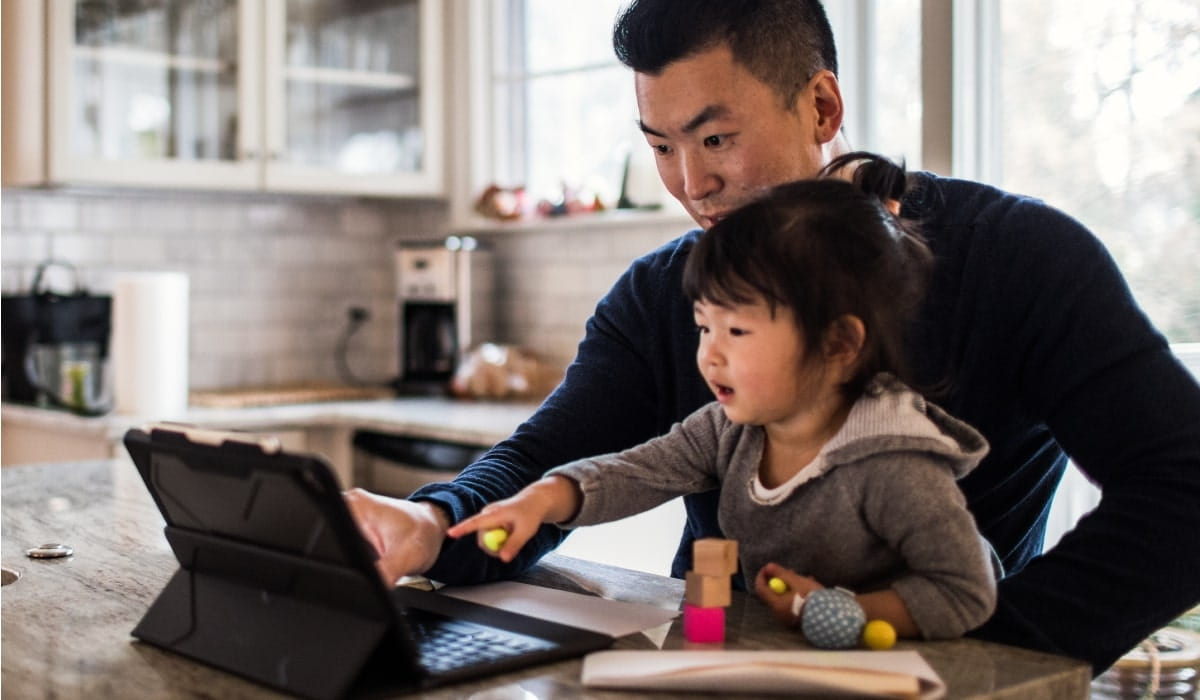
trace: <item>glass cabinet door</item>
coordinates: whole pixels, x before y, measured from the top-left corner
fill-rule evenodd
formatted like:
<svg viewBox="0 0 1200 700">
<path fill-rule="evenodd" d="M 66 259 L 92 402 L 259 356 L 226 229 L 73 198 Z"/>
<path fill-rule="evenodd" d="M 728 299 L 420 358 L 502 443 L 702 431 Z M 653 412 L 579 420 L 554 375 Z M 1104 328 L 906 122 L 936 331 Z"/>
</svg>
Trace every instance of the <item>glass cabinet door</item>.
<svg viewBox="0 0 1200 700">
<path fill-rule="evenodd" d="M 116 0 L 76 0 L 74 70 L 77 88 L 73 96 L 71 148 L 73 155 L 120 160 L 168 158 L 186 160 L 235 159 L 237 112 L 237 0 L 212 0 L 123 2 Z"/>
<path fill-rule="evenodd" d="M 440 47 L 433 34 L 440 29 L 436 11 L 439 2 L 415 0 L 285 0 L 276 6 L 278 15 L 267 19 L 268 39 L 279 42 L 273 47 L 268 43 L 268 126 L 266 136 L 270 157 L 266 166 L 269 189 L 329 189 L 341 186 L 358 191 L 373 189 L 384 195 L 440 190 L 440 151 L 433 109 L 441 97 L 434 83 Z"/>
<path fill-rule="evenodd" d="M 245 137 L 242 51 L 246 13 L 238 0 L 77 0 L 53 3 L 52 32 L 52 93 L 58 100 L 51 113 L 58 122 L 55 147 L 58 168 L 87 180 L 91 172 L 108 181 L 148 179 L 152 185 L 165 176 L 169 183 L 205 184 L 215 180 L 230 185 L 218 172 L 254 155 Z M 253 186 L 254 169 L 242 164 L 244 185 Z M 139 166 L 124 173 L 112 170 L 113 162 Z M 65 46 L 54 46 L 54 32 Z"/>
<path fill-rule="evenodd" d="M 442 0 L 54 0 L 43 5 L 47 21 L 46 124 L 47 182 L 359 194 L 386 196 L 442 196 Z"/>
</svg>

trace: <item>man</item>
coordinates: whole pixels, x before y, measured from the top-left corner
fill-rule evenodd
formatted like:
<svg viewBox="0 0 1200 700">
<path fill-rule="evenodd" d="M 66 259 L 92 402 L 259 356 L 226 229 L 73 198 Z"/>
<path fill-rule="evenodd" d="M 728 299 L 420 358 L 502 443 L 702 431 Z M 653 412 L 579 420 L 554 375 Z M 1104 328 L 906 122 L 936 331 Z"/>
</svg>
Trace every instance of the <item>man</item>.
<svg viewBox="0 0 1200 700">
<path fill-rule="evenodd" d="M 1085 658 L 1098 673 L 1148 635 L 1200 600 L 1200 507 L 1200 390 L 1135 304 L 1122 278 L 1102 246 L 1079 223 L 1035 200 L 1010 195 L 985 186 L 920 173 L 902 204 L 902 215 L 920 221 L 938 263 L 920 319 L 911 330 L 910 355 L 923 380 L 944 387 L 938 403 L 981 430 L 993 452 L 960 485 L 980 529 L 1006 566 L 996 613 L 975 636 Z M 624 11 L 613 32 L 617 55 L 634 71 L 640 121 L 666 187 L 704 228 L 773 185 L 813 175 L 846 146 L 840 135 L 843 113 L 832 33 L 817 0 L 641 0 Z M 425 487 L 405 502 L 354 491 L 346 496 L 367 537 L 381 552 L 380 569 L 388 579 L 417 571 L 447 582 L 481 581 L 512 575 L 531 565 L 563 536 L 546 526 L 510 566 L 481 554 L 473 541 L 446 541 L 444 528 L 573 459 L 623 449 L 660 434 L 711 398 L 692 361 L 697 346 L 691 308 L 681 291 L 680 272 L 698 232 L 693 231 L 634 262 L 598 306 L 565 380 L 530 420 L 451 483 Z M 1049 506 L 1069 455 L 1103 490 L 1102 503 L 1049 553 L 1039 557 Z M 692 538 L 718 535 L 715 492 L 685 500 L 688 518 L 672 574 L 688 570 Z"/>
</svg>

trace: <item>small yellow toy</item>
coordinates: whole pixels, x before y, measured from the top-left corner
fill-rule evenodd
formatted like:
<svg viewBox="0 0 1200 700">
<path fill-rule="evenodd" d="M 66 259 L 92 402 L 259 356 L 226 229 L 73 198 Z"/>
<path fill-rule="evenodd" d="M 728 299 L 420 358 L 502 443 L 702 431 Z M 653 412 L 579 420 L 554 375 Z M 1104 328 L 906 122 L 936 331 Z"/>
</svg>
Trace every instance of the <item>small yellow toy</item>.
<svg viewBox="0 0 1200 700">
<path fill-rule="evenodd" d="M 507 540 L 508 535 L 507 531 L 501 528 L 495 528 L 484 533 L 483 538 L 484 545 L 492 552 L 498 552 Z"/>
<path fill-rule="evenodd" d="M 773 577 L 768 580 L 768 587 L 776 594 L 785 594 L 789 589 L 788 585 L 781 579 L 777 577 Z"/>
<path fill-rule="evenodd" d="M 873 650 L 886 650 L 892 648 L 896 641 L 896 633 L 892 625 L 885 620 L 870 620 L 864 627 L 862 634 L 862 640 L 867 647 Z"/>
</svg>

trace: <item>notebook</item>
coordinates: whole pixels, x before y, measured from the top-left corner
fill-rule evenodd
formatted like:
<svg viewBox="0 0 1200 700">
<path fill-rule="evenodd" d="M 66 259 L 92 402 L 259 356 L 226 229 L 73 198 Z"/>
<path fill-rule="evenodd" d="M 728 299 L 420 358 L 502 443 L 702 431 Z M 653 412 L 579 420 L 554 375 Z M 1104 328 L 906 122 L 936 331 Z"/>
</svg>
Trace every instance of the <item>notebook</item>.
<svg viewBox="0 0 1200 700">
<path fill-rule="evenodd" d="M 168 424 L 127 431 L 123 442 L 166 523 L 165 534 L 180 567 L 131 633 L 137 639 L 292 694 L 316 698 L 405 693 L 577 656 L 612 645 L 610 636 L 488 607 L 432 592 L 403 587 L 389 590 L 376 572 L 374 548 L 360 535 L 328 465 L 318 457 L 283 451 L 276 440 Z"/>
</svg>

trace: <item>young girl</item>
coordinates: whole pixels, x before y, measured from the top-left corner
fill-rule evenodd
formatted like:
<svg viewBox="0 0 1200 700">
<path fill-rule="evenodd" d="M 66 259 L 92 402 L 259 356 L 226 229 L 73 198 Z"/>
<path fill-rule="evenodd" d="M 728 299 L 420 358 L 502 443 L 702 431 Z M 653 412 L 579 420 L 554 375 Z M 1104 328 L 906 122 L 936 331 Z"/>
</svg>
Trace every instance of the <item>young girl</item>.
<svg viewBox="0 0 1200 700">
<path fill-rule="evenodd" d="M 838 586 L 853 590 L 867 618 L 887 620 L 901 637 L 956 638 L 984 622 L 994 609 L 996 593 L 988 552 L 955 482 L 982 460 L 988 445 L 976 430 L 948 415 L 901 382 L 908 372 L 902 357 L 903 337 L 932 262 L 927 247 L 894 212 L 906 178 L 902 167 L 868 154 L 850 154 L 831 163 L 828 172 L 854 168 L 853 183 L 829 178 L 786 184 L 701 233 L 687 261 L 683 287 L 693 303 L 698 334 L 697 365 L 716 399 L 656 439 L 620 453 L 577 461 L 553 470 L 511 498 L 491 504 L 447 531 L 452 538 L 461 536 L 501 528 L 510 534 L 495 556 L 509 562 L 543 522 L 572 527 L 615 520 L 640 512 L 680 495 L 720 488 L 719 519 L 724 536 L 737 540 L 741 570 L 755 575 L 754 590 L 779 619 L 795 625 L 805 596 L 818 588 Z M 777 576 L 791 589 L 781 595 L 767 584 Z"/>
</svg>

